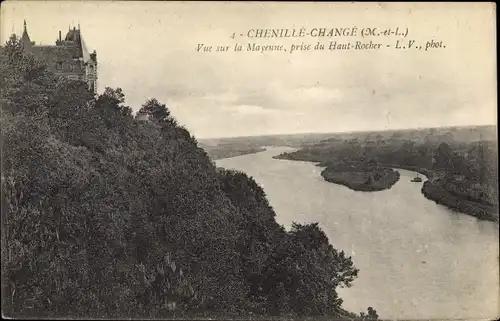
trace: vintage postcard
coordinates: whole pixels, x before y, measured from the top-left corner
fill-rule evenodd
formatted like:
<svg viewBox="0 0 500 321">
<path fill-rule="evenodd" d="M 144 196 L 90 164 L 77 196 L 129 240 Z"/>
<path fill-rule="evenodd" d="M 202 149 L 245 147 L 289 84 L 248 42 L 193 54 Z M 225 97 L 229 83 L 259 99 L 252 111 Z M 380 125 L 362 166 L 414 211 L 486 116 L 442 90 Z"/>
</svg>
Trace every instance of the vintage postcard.
<svg viewBox="0 0 500 321">
<path fill-rule="evenodd" d="M 496 49 L 496 5 L 492 3 L 203 2 L 147 1 L 6 1 L 1 4 L 0 65 L 2 222 L 2 317 L 12 319 L 58 319 L 365 320 L 491 320 L 499 318 L 499 243 Z"/>
</svg>

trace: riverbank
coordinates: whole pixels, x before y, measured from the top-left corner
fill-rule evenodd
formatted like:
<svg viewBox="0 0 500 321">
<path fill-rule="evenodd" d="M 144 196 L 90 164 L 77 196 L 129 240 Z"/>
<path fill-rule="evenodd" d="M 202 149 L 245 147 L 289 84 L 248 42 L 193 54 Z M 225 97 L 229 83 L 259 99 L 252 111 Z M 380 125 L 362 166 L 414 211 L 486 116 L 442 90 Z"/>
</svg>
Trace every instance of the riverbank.
<svg viewBox="0 0 500 321">
<path fill-rule="evenodd" d="M 356 169 L 349 171 L 340 171 L 335 168 L 327 167 L 321 172 L 321 176 L 327 181 L 333 183 L 342 185 L 354 190 L 367 192 L 380 191 L 391 188 L 399 179 L 400 176 L 398 172 L 394 170 L 385 168 L 379 168 L 370 170 Z"/>
<path fill-rule="evenodd" d="M 450 209 L 456 211 L 472 216 L 482 220 L 497 222 L 499 221 L 498 210 L 494 205 L 481 203 L 468 199 L 463 195 L 458 195 L 453 193 L 442 187 L 435 179 L 438 178 L 439 174 L 432 170 L 410 166 L 390 164 L 380 164 L 390 168 L 399 168 L 416 172 L 426 176 L 429 179 L 423 185 L 421 191 L 426 198 L 433 201 L 438 204 L 445 206 Z"/>
<path fill-rule="evenodd" d="M 468 214 L 482 220 L 486 220 L 495 222 L 499 222 L 498 212 L 494 205 L 483 204 L 465 199 L 457 196 L 444 189 L 440 185 L 427 180 L 423 185 L 421 190 L 423 195 L 427 198 L 441 205 L 443 205 L 453 210 Z"/>
<path fill-rule="evenodd" d="M 239 156 L 261 152 L 265 151 L 267 149 L 260 147 L 254 147 L 242 148 L 238 149 L 237 147 L 228 146 L 224 146 L 208 147 L 204 146 L 205 151 L 208 153 L 209 157 L 213 160 L 217 160 L 226 158 L 230 158 Z"/>
<path fill-rule="evenodd" d="M 388 168 L 395 169 L 393 168 L 406 170 L 416 172 L 421 174 L 428 178 L 430 180 L 431 180 L 435 177 L 435 173 L 431 170 L 430 170 L 423 168 L 412 166 L 394 164 L 390 164 L 382 163 L 378 165 Z"/>
</svg>

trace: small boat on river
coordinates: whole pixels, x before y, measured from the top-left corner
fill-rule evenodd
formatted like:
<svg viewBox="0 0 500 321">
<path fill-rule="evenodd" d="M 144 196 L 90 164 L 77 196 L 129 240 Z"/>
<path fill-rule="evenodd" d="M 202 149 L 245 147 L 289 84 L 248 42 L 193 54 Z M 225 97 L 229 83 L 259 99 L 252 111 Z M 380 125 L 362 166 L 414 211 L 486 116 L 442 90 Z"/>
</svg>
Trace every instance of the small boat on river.
<svg viewBox="0 0 500 321">
<path fill-rule="evenodd" d="M 418 174 L 417 175 L 417 176 L 410 181 L 412 182 L 422 182 L 422 180 Z"/>
</svg>

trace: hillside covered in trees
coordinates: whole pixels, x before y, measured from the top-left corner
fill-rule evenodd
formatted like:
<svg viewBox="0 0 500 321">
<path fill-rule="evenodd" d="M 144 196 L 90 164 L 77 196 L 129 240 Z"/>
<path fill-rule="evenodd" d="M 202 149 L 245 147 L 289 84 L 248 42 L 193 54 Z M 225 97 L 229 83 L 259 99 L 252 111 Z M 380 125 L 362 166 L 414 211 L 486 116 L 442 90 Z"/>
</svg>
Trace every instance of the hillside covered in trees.
<svg viewBox="0 0 500 321">
<path fill-rule="evenodd" d="M 350 286 L 359 273 L 348 256 L 333 247 L 317 224 L 295 224 L 289 232 L 275 222 L 275 214 L 258 184 L 244 173 L 217 169 L 193 136 L 174 119 L 165 105 L 152 98 L 145 102 L 140 111 L 151 116 L 151 123 L 136 120 L 121 90 L 108 88 L 96 98 L 88 92 L 84 83 L 57 78 L 31 57 L 24 54 L 16 38 L 11 38 L 0 54 L 0 84 L 2 145 L 2 307 L 4 316 L 12 317 L 114 317 L 139 318 L 212 316 L 332 316 L 343 319 L 377 319 L 376 312 L 370 307 L 367 314 L 357 315 L 344 311 L 336 289 L 340 286 Z"/>
</svg>

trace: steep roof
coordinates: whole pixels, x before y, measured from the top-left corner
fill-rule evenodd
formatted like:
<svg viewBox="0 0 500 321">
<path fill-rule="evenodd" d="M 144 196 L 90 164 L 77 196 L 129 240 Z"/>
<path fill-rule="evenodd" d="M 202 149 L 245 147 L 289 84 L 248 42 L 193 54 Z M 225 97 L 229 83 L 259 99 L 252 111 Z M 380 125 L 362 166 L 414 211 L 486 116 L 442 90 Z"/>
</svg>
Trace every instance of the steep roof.
<svg viewBox="0 0 500 321">
<path fill-rule="evenodd" d="M 74 56 L 75 52 L 74 48 L 70 48 L 61 46 L 33 46 L 32 52 L 36 58 L 46 61 L 65 61 L 72 60 Z"/>
<path fill-rule="evenodd" d="M 81 48 L 83 60 L 84 62 L 88 62 L 90 59 L 90 55 L 85 44 L 83 37 L 81 37 Z"/>
<path fill-rule="evenodd" d="M 82 62 L 86 63 L 92 59 L 88 51 L 81 35 L 81 30 L 74 27 L 68 31 L 63 41 L 58 40 L 55 46 L 51 45 L 35 45 L 30 39 L 27 30 L 26 21 L 24 21 L 24 29 L 20 41 L 25 50 L 32 53 L 38 60 L 46 62 L 49 68 L 53 69 L 57 72 L 70 73 L 80 73 L 85 71 Z"/>
<path fill-rule="evenodd" d="M 80 30 L 73 27 L 73 29 L 68 30 L 68 32 L 65 37 L 65 41 L 80 41 Z"/>
<path fill-rule="evenodd" d="M 31 51 L 37 60 L 45 62 L 45 63 L 50 69 L 59 71 L 61 72 L 82 73 L 84 72 L 83 66 L 81 62 L 74 59 L 77 54 L 77 48 L 73 47 L 57 46 L 33 46 Z M 57 63 L 63 63 L 59 70 L 57 68 Z"/>
<path fill-rule="evenodd" d="M 29 49 L 32 47 L 32 43 L 27 32 L 27 29 L 26 20 L 24 20 L 24 26 L 23 33 L 20 40 L 21 43 L 24 48 Z"/>
<path fill-rule="evenodd" d="M 77 57 L 81 58 L 86 62 L 90 60 L 90 55 L 88 51 L 82 36 L 81 34 L 81 30 L 74 27 L 73 28 L 73 29 L 68 30 L 64 40 L 66 43 L 75 46 L 77 49 Z"/>
</svg>

